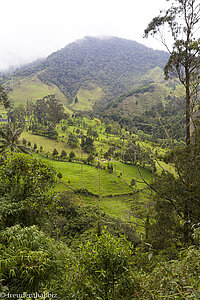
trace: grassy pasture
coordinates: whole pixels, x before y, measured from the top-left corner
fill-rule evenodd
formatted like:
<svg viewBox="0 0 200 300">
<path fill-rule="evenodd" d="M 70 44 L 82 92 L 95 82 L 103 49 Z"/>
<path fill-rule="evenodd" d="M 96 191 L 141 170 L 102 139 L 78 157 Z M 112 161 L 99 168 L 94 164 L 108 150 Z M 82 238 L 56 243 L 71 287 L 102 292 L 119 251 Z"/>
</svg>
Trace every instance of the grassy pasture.
<svg viewBox="0 0 200 300">
<path fill-rule="evenodd" d="M 100 177 L 100 196 L 117 195 L 126 194 L 134 192 L 134 188 L 130 187 L 130 180 L 135 177 L 136 172 L 136 168 L 132 165 L 125 165 L 124 171 L 125 171 L 123 175 L 118 177 L 117 175 L 115 178 L 115 171 L 110 174 L 107 170 L 101 169 L 99 170 L 94 166 L 82 164 L 82 176 L 83 188 L 85 188 L 94 194 L 99 195 L 99 175 Z M 81 189 L 81 164 L 74 162 L 67 162 L 55 161 L 48 158 L 41 158 L 53 164 L 57 172 L 61 172 L 63 176 L 62 181 L 67 184 L 68 182 L 73 189 Z M 151 174 L 148 170 L 140 169 L 144 177 L 148 182 L 151 178 Z M 123 169 L 122 163 L 118 162 L 116 164 L 116 173 L 119 174 Z M 142 183 L 138 183 L 138 188 L 143 188 L 146 186 Z M 138 175 L 138 180 L 141 181 L 139 174 Z M 61 186 L 62 191 L 65 186 Z"/>
<path fill-rule="evenodd" d="M 52 85 L 46 85 L 45 83 L 41 82 L 37 76 L 38 75 L 35 75 L 31 77 L 27 77 L 26 79 L 21 79 L 16 82 L 10 86 L 13 90 L 8 94 L 10 101 L 14 101 L 15 105 L 24 104 L 26 103 L 26 100 L 31 100 L 34 102 L 38 99 L 40 99 L 50 94 L 56 94 L 63 103 L 66 104 L 67 100 L 63 93 L 61 92 L 57 86 L 50 84 Z"/>
<path fill-rule="evenodd" d="M 150 197 L 150 192 L 147 188 L 143 190 L 140 190 L 137 194 L 129 195 L 121 195 L 109 197 L 107 196 L 101 197 L 99 202 L 99 196 L 81 196 L 85 203 L 99 207 L 104 212 L 112 217 L 121 219 L 129 223 L 136 228 L 139 233 L 144 233 L 145 219 L 140 218 L 141 214 L 139 213 L 134 213 L 133 205 L 137 204 L 139 209 L 146 211 Z"/>
<path fill-rule="evenodd" d="M 76 155 L 76 156 L 80 157 L 81 156 L 81 152 L 80 148 L 76 148 L 72 149 L 67 143 L 52 139 L 50 139 L 46 137 L 32 134 L 31 132 L 26 132 L 24 131 L 21 136 L 21 140 L 23 138 L 31 142 L 31 146 L 33 146 L 35 142 L 37 145 L 37 149 L 39 150 L 41 145 L 43 148 L 43 152 L 48 152 L 52 153 L 55 147 L 56 148 L 60 156 L 62 150 L 65 150 L 68 155 L 72 150 L 73 150 Z M 89 155 L 83 152 L 82 154 L 84 159 L 85 158 Z"/>
<path fill-rule="evenodd" d="M 81 87 L 77 93 L 78 101 L 77 103 L 73 102 L 71 106 L 73 109 L 78 110 L 82 110 L 80 111 L 87 110 L 91 110 L 93 109 L 93 105 L 102 98 L 103 94 L 103 92 L 101 88 L 94 84 L 90 83 L 88 87 L 89 88 L 85 88 Z"/>
</svg>

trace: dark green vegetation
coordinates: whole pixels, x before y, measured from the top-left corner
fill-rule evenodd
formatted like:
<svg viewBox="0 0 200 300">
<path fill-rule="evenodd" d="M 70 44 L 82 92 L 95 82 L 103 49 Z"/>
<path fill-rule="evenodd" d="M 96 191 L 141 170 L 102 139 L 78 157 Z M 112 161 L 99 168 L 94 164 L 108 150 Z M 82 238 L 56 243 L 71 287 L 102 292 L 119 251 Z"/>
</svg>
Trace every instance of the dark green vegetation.
<svg viewBox="0 0 200 300">
<path fill-rule="evenodd" d="M 200 289 L 199 271 L 200 251 L 200 187 L 200 122 L 197 114 L 192 130 L 189 143 L 184 144 L 184 123 L 181 118 L 188 114 L 179 108 L 186 100 L 181 96 L 182 90 L 176 79 L 165 82 L 160 72 L 160 59 L 157 66 L 153 66 L 151 55 L 146 57 L 146 70 L 140 62 L 139 71 L 131 65 L 132 45 L 142 51 L 147 49 L 129 41 L 123 41 L 124 48 L 120 48 L 122 41 L 114 38 L 104 41 L 98 39 L 86 38 L 67 47 L 51 56 L 40 64 L 27 67 L 20 71 L 31 76 L 27 79 L 13 75 L 14 88 L 11 93 L 19 96 L 25 86 L 29 91 L 33 79 L 33 90 L 37 91 L 36 82 L 40 85 L 39 97 L 11 104 L 7 110 L 8 99 L 4 89 L 0 103 L 5 106 L 2 112 L 8 119 L 0 129 L 0 147 L 1 151 L 0 170 L 0 291 L 6 297 L 17 299 L 95 299 L 109 300 L 128 299 L 199 299 Z M 159 26 L 166 20 L 177 30 L 175 11 L 182 13 L 181 6 L 176 10 L 173 5 L 165 18 L 156 18 L 149 28 L 155 33 L 154 25 Z M 196 53 L 194 67 L 199 68 L 199 42 L 193 40 L 191 53 L 182 53 L 183 44 L 178 42 L 180 58 L 192 58 L 186 54 Z M 184 8 L 192 21 L 190 8 L 197 2 L 194 0 L 176 0 L 175 5 L 185 4 Z M 190 89 L 196 90 L 197 74 L 191 73 Z M 178 55 L 175 47 L 166 68 L 171 71 L 174 54 Z M 71 111 L 64 106 L 66 95 L 71 102 Z M 64 92 L 59 95 L 54 93 L 44 94 L 59 88 Z M 63 71 L 67 65 L 69 71 L 65 74 L 70 83 L 66 84 Z M 98 53 L 99 62 L 92 56 L 92 47 Z M 49 86 L 39 80 L 37 76 L 48 81 Z M 195 17 L 200 17 L 194 5 Z M 17 90 L 15 80 L 21 80 Z M 65 64 L 60 64 L 65 53 Z M 126 65 L 121 65 L 121 57 L 127 54 L 122 61 Z M 4 82 L 9 88 L 9 77 Z M 52 79 L 57 86 L 52 86 Z M 99 73 L 100 61 L 102 65 Z"/>
</svg>

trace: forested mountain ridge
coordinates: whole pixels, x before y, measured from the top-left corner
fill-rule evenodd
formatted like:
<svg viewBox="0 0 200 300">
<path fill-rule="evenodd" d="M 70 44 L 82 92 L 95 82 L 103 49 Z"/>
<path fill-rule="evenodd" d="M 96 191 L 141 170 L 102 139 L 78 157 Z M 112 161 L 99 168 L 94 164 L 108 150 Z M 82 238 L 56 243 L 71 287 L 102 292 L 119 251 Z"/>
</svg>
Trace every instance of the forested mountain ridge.
<svg viewBox="0 0 200 300">
<path fill-rule="evenodd" d="M 69 103 L 73 103 L 76 97 L 83 90 L 89 91 L 89 97 L 92 97 L 90 108 L 92 108 L 96 100 L 109 101 L 115 99 L 125 93 L 139 84 L 149 82 L 154 78 L 149 78 L 144 82 L 143 76 L 155 67 L 159 67 L 163 68 L 166 63 L 169 55 L 163 51 L 156 51 L 134 41 L 114 37 L 104 38 L 85 37 L 70 44 L 62 49 L 51 54 L 44 61 L 29 68 L 24 68 L 14 73 L 19 77 L 25 77 L 35 75 L 44 83 L 48 85 L 55 84 L 66 97 Z M 86 105 L 85 109 L 89 108 Z"/>
<path fill-rule="evenodd" d="M 86 37 L 85 38 L 77 41 L 54 53 L 47 58 L 45 62 L 45 71 L 40 74 L 39 77 L 43 82 L 51 82 L 57 85 L 72 102 L 82 84 L 89 82 L 96 84 L 104 89 L 107 100 L 112 99 L 130 89 L 137 82 L 139 77 L 155 66 L 159 66 L 163 67 L 169 55 L 160 51 L 155 51 L 133 41 L 113 37 L 105 39 Z"/>
</svg>

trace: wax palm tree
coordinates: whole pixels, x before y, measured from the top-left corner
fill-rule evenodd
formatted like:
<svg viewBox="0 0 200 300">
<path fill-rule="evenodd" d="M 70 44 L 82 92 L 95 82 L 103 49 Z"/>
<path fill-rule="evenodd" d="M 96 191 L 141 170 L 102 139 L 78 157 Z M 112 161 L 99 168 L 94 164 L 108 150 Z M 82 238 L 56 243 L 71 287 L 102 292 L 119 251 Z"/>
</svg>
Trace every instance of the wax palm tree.
<svg viewBox="0 0 200 300">
<path fill-rule="evenodd" d="M 4 88 L 0 85 L 0 106 L 1 104 L 6 108 L 8 108 L 10 106 L 10 102 L 8 98 L 7 94 Z"/>
<path fill-rule="evenodd" d="M 2 153 L 6 151 L 8 149 L 12 152 L 18 152 L 29 153 L 30 149 L 30 148 L 23 145 L 20 145 L 19 138 L 22 132 L 23 132 L 23 128 L 20 127 L 13 123 L 9 123 L 2 127 L 0 127 L 0 153 Z"/>
</svg>

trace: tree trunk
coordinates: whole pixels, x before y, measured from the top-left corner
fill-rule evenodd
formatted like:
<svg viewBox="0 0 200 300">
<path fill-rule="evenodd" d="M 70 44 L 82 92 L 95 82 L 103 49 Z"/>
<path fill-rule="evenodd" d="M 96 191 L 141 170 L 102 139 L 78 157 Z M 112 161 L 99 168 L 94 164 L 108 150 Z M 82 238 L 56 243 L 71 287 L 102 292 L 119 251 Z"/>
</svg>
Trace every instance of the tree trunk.
<svg viewBox="0 0 200 300">
<path fill-rule="evenodd" d="M 191 140 L 190 133 L 190 98 L 186 93 L 186 144 L 188 148 L 190 144 L 190 138 Z"/>
<path fill-rule="evenodd" d="M 190 79 L 189 70 L 187 66 L 186 65 L 185 71 L 186 77 L 185 81 L 186 95 L 186 142 L 187 148 L 189 147 L 191 138 L 190 135 Z"/>
</svg>

